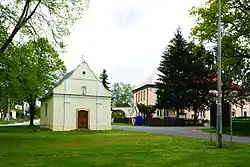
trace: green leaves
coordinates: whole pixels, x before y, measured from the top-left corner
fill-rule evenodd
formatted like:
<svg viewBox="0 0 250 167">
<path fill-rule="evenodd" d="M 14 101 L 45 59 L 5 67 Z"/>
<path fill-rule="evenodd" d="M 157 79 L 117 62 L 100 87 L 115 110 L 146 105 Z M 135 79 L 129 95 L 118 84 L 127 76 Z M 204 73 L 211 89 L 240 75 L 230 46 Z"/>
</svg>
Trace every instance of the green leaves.
<svg viewBox="0 0 250 167">
<path fill-rule="evenodd" d="M 133 95 L 132 91 L 134 87 L 129 84 L 125 84 L 121 82 L 122 83 L 116 83 L 112 85 L 112 106 L 118 107 L 122 107 L 126 106 L 126 107 L 134 105 L 133 104 Z"/>
<path fill-rule="evenodd" d="M 226 100 L 234 101 L 237 97 L 237 93 L 233 92 L 230 87 L 231 85 L 236 84 L 241 85 L 242 89 L 244 87 L 244 81 L 246 77 L 246 72 L 250 70 L 249 64 L 250 52 L 249 42 L 250 38 L 250 0 L 222 0 L 222 66 L 222 77 L 223 83 L 222 89 L 224 94 L 223 97 Z M 201 44 L 208 43 L 212 43 L 217 45 L 217 39 L 218 33 L 217 29 L 218 21 L 218 0 L 208 0 L 206 4 L 202 6 L 198 7 L 193 7 L 190 12 L 190 16 L 196 17 L 196 23 L 192 30 L 191 35 L 198 40 Z M 217 52 L 217 47 L 214 47 L 214 51 Z M 243 89 L 238 91 L 244 92 Z"/>
<path fill-rule="evenodd" d="M 45 93 L 45 91 L 50 89 L 55 86 L 60 76 L 66 72 L 66 68 L 62 60 L 60 59 L 58 54 L 48 41 L 46 38 L 41 38 L 35 41 L 29 41 L 20 47 L 15 50 L 16 55 L 16 60 L 15 64 L 18 69 L 18 73 L 17 78 L 18 82 L 21 84 L 22 88 L 23 100 L 29 101 L 33 101 L 37 98 Z"/>
<path fill-rule="evenodd" d="M 63 37 L 67 36 L 70 32 L 75 21 L 79 19 L 83 16 L 83 11 L 88 5 L 88 0 L 25 0 L 20 1 L 5 1 L 4 3 L 0 3 L 0 23 L 12 31 L 4 38 L 4 43 L 0 45 L 0 54 L 4 53 L 7 48 L 13 40 L 16 35 L 18 35 L 21 37 L 28 37 L 29 39 L 36 40 L 40 38 L 48 38 L 54 45 L 58 47 L 57 49 L 62 49 L 63 45 L 62 46 Z M 19 40 L 13 42 L 20 42 Z"/>
<path fill-rule="evenodd" d="M 193 43 L 188 43 L 182 36 L 180 29 L 178 29 L 174 37 L 170 42 L 163 54 L 158 71 L 160 72 L 159 79 L 157 83 L 158 89 L 156 92 L 157 96 L 157 108 L 162 109 L 175 109 L 177 118 L 179 116 L 179 112 L 185 109 L 192 109 L 197 112 L 198 111 L 209 105 L 210 101 L 214 101 L 213 95 L 209 92 L 215 88 L 213 83 L 211 82 L 214 76 L 210 77 L 208 76 L 214 74 L 214 56 L 212 52 L 206 50 L 203 45 L 197 46 Z"/>
<path fill-rule="evenodd" d="M 154 116 L 153 115 L 156 111 L 156 106 L 152 105 L 146 105 L 141 103 L 137 103 L 139 104 L 136 104 L 136 106 L 141 114 L 145 115 L 147 118 L 150 117 Z"/>
</svg>

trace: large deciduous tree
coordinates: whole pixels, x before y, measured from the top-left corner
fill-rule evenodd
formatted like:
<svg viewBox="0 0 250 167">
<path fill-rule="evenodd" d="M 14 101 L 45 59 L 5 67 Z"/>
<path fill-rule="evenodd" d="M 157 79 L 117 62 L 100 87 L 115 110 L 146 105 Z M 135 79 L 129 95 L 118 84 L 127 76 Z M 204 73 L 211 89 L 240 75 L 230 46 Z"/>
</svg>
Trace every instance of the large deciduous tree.
<svg viewBox="0 0 250 167">
<path fill-rule="evenodd" d="M 134 87 L 133 86 L 129 84 L 125 84 L 121 82 L 120 83 L 116 83 L 112 85 L 112 106 L 119 107 L 128 107 L 133 105 L 133 95 L 132 91 Z"/>
<path fill-rule="evenodd" d="M 25 37 L 36 40 L 42 37 L 48 38 L 52 38 L 55 43 L 62 47 L 62 40 L 64 36 L 69 34 L 70 29 L 74 22 L 82 16 L 84 8 L 86 8 L 88 4 L 88 0 L 8 0 L 4 1 L 0 1 L 0 21 L 1 25 L 5 26 L 9 30 L 6 38 L 4 38 L 4 42 L 0 45 L 0 56 L 5 52 L 8 47 L 13 41 L 14 37 Z M 20 42 L 20 38 L 18 41 Z"/>
<path fill-rule="evenodd" d="M 250 11 L 250 7 L 249 0 L 223 0 L 222 3 L 222 80 L 223 84 L 222 89 L 222 101 L 229 102 L 238 103 L 238 94 L 242 94 L 242 92 L 247 92 L 242 90 L 245 86 L 242 84 L 246 78 L 246 74 L 248 73 L 250 68 L 249 63 L 250 54 L 249 50 L 250 28 L 250 17 L 249 19 Z M 218 0 L 208 0 L 205 5 L 197 7 L 193 7 L 190 12 L 191 16 L 196 17 L 196 24 L 193 28 L 191 34 L 196 39 L 201 43 L 210 43 L 217 44 L 217 39 L 218 35 L 217 31 L 218 21 Z M 241 89 L 236 89 L 232 88 L 232 85 L 241 85 Z M 215 52 L 217 49 L 215 46 Z"/>
<path fill-rule="evenodd" d="M 30 107 L 30 125 L 33 125 L 33 121 L 35 112 L 35 108 L 37 99 L 43 95 L 46 91 L 51 89 L 55 86 L 58 81 L 66 72 L 66 68 L 63 61 L 59 57 L 59 55 L 52 45 L 48 41 L 46 38 L 41 38 L 37 40 L 31 40 L 16 49 L 15 54 L 16 59 L 16 63 L 15 67 L 18 67 L 18 71 L 17 73 L 16 80 L 19 82 L 23 100 L 28 102 Z"/>
</svg>

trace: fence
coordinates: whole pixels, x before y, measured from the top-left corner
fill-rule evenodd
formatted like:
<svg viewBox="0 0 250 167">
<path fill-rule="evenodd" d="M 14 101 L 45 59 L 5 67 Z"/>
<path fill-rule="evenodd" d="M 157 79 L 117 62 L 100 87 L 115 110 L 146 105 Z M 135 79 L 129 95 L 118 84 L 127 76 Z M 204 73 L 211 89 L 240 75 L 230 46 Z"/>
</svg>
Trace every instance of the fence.
<svg viewBox="0 0 250 167">
<path fill-rule="evenodd" d="M 158 118 L 150 118 L 148 122 L 148 126 L 204 126 L 204 122 L 203 120 L 198 122 L 199 123 L 195 123 L 195 121 L 191 119 L 178 119 L 171 117 L 165 117 L 164 119 Z M 123 123 L 128 124 L 130 123 L 130 119 L 128 118 L 114 118 L 114 123 Z M 143 124 L 145 125 L 147 121 L 145 120 L 143 120 Z"/>
<path fill-rule="evenodd" d="M 149 119 L 149 126 L 204 126 L 204 121 L 198 121 L 197 123 L 192 119 L 183 119 L 179 118 L 179 119 L 171 117 L 166 117 L 163 119 L 157 118 L 153 118 Z"/>
</svg>

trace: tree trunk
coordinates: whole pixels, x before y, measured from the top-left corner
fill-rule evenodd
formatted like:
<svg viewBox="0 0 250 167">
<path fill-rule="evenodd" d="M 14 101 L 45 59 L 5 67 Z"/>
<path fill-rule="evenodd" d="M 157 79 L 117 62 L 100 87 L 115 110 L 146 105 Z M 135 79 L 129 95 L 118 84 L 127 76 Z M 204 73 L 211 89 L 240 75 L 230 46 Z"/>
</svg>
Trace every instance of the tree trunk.
<svg viewBox="0 0 250 167">
<path fill-rule="evenodd" d="M 225 100 L 225 92 L 226 91 L 222 90 L 222 94 L 221 101 L 222 104 L 220 105 L 223 105 Z"/>
<path fill-rule="evenodd" d="M 178 112 L 176 114 L 176 118 L 179 119 L 179 109 L 175 112 Z"/>
<path fill-rule="evenodd" d="M 198 109 L 196 108 L 194 108 L 194 123 L 196 124 L 198 120 Z"/>
<path fill-rule="evenodd" d="M 30 122 L 29 126 L 34 126 L 34 122 L 35 108 L 35 103 L 31 102 L 33 103 L 28 104 L 30 105 Z"/>
<path fill-rule="evenodd" d="M 241 115 L 243 118 L 243 105 L 241 105 Z"/>
</svg>

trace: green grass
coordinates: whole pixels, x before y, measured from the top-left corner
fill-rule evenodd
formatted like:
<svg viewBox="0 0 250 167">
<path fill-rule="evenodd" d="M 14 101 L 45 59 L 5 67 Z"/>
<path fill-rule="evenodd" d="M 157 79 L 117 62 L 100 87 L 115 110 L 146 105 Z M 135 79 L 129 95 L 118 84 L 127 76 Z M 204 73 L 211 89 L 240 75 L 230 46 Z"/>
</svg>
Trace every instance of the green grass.
<svg viewBox="0 0 250 167">
<path fill-rule="evenodd" d="M 20 118 L 13 120 L 8 120 L 10 121 L 6 120 L 0 120 L 0 124 L 7 124 L 20 123 L 24 122 L 24 119 L 18 119 Z"/>
<path fill-rule="evenodd" d="M 88 167 L 159 167 L 224 167 L 249 167 L 250 145 L 238 144 L 234 144 L 231 146 L 225 144 L 223 149 L 216 149 L 215 144 L 208 141 L 189 138 L 175 137 L 165 135 L 145 133 L 118 131 L 95 132 L 85 131 L 63 132 L 52 132 L 44 130 L 30 131 L 28 127 L 0 127 L 0 139 L 1 143 L 0 150 L 0 167 L 81 167 L 79 166 Z"/>
</svg>

